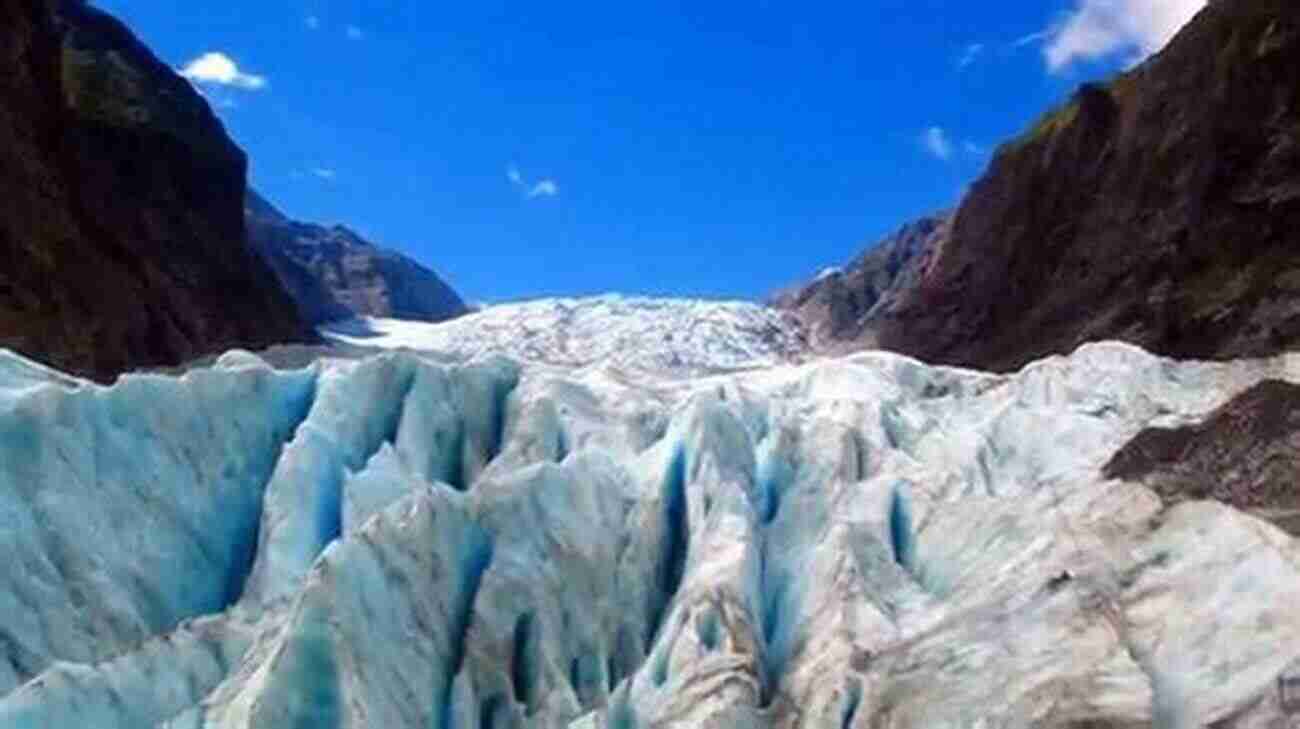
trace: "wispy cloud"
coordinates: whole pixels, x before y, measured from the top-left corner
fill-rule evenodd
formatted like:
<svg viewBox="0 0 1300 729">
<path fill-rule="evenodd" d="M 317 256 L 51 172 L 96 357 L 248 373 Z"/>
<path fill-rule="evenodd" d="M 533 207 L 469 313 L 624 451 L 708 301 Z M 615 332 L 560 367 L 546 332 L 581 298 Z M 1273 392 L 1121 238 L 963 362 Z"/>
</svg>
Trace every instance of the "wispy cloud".
<svg viewBox="0 0 1300 729">
<path fill-rule="evenodd" d="M 1057 74 L 1075 62 L 1119 56 L 1125 56 L 1132 62 L 1140 61 L 1163 47 L 1206 4 L 1206 0 L 1078 0 L 1074 10 L 1043 32 L 1045 61 L 1050 71 Z"/>
<path fill-rule="evenodd" d="M 523 192 L 525 199 L 532 199 L 557 196 L 559 192 L 559 185 L 555 180 L 548 178 L 541 179 L 534 183 L 528 182 L 516 165 L 512 165 L 507 168 L 506 177 L 511 184 Z"/>
<path fill-rule="evenodd" d="M 555 181 L 548 179 L 543 179 L 534 185 L 526 195 L 530 199 L 541 197 L 553 197 L 559 195 L 559 188 Z"/>
<path fill-rule="evenodd" d="M 268 85 L 267 79 L 263 76 L 246 73 L 240 70 L 237 64 L 226 54 L 219 52 L 208 52 L 190 61 L 180 71 L 181 75 L 198 84 L 228 86 L 248 90 L 260 90 Z"/>
<path fill-rule="evenodd" d="M 963 141 L 963 149 L 969 156 L 976 157 L 984 157 L 988 152 L 988 148 L 969 140 Z"/>
<path fill-rule="evenodd" d="M 321 21 L 319 17 L 315 15 L 307 15 L 304 20 L 305 26 L 310 30 L 318 30 L 321 26 Z"/>
<path fill-rule="evenodd" d="M 348 25 L 345 30 L 345 33 L 348 39 L 355 41 L 359 41 L 365 38 L 365 32 L 359 26 L 353 25 Z"/>
<path fill-rule="evenodd" d="M 953 144 L 946 131 L 942 127 L 932 126 L 923 133 L 921 140 L 925 148 L 931 155 L 940 160 L 945 161 L 951 160 L 953 155 Z"/>
<path fill-rule="evenodd" d="M 986 46 L 982 43 L 972 43 L 966 47 L 957 61 L 957 68 L 962 71 L 971 65 L 983 54 Z"/>
<path fill-rule="evenodd" d="M 338 175 L 337 171 L 333 168 L 322 166 L 314 166 L 303 169 L 297 168 L 290 170 L 289 177 L 294 180 L 315 179 L 332 183 L 337 179 Z"/>
<path fill-rule="evenodd" d="M 1053 29 L 1048 29 L 1023 36 L 1015 41 L 1012 46 L 1016 48 L 1020 48 L 1029 45 L 1040 43 L 1052 37 L 1053 33 Z"/>
</svg>

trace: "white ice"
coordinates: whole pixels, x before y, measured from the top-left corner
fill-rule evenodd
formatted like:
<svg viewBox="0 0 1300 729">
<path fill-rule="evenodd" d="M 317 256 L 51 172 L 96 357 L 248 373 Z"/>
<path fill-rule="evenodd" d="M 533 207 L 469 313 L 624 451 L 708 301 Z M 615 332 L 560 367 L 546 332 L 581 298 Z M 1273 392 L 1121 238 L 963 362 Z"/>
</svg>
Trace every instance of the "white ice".
<svg viewBox="0 0 1300 729">
<path fill-rule="evenodd" d="M 244 353 L 180 378 L 133 375 L 106 389 L 4 355 L 0 363 L 0 728 L 239 728 L 775 727 L 1200 726 L 1225 719 L 1259 728 L 1278 717 L 1274 679 L 1300 651 L 1300 544 L 1269 524 L 1214 502 L 1165 507 L 1143 485 L 1103 480 L 1100 466 L 1143 427 L 1192 423 L 1264 377 L 1300 382 L 1300 357 L 1220 364 L 1170 362 L 1121 344 L 1094 344 L 1004 377 L 927 365 L 883 352 L 688 378 L 670 367 L 660 375 L 610 364 L 574 370 L 483 355 L 452 365 L 401 353 L 277 372 Z M 727 353 L 701 369 L 728 370 Z"/>
<path fill-rule="evenodd" d="M 542 299 L 518 303 L 498 304 L 462 318 L 438 324 L 387 319 L 365 318 L 328 326 L 321 331 L 328 338 L 357 346 L 414 350 L 467 358 L 490 353 L 504 354 L 523 362 L 558 365 L 570 369 L 604 365 L 626 372 L 690 375 L 776 365 L 796 361 L 804 356 L 806 345 L 801 327 L 791 315 L 753 303 L 680 299 L 662 299 L 608 295 L 581 299 Z"/>
</svg>

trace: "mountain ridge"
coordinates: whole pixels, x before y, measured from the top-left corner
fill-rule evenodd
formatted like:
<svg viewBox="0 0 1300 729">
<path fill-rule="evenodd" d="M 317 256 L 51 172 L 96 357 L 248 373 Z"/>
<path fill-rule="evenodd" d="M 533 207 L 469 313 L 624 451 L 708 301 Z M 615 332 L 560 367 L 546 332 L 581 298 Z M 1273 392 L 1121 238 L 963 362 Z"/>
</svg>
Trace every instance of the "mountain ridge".
<svg viewBox="0 0 1300 729">
<path fill-rule="evenodd" d="M 1027 133 L 999 147 L 986 174 L 971 187 L 925 276 L 877 326 L 878 345 L 940 363 L 1008 371 L 1047 354 L 1066 352 L 1085 341 L 1120 338 L 1161 354 L 1183 358 L 1224 358 L 1271 355 L 1300 343 L 1300 270 L 1292 264 L 1300 232 L 1300 88 L 1294 81 L 1300 62 L 1300 5 L 1279 0 L 1223 0 L 1208 4 L 1161 52 L 1107 84 L 1083 84 L 1070 102 L 1045 114 Z"/>
<path fill-rule="evenodd" d="M 869 247 L 844 266 L 825 269 L 811 281 L 782 290 L 768 297 L 769 305 L 791 312 L 800 319 L 808 330 L 812 346 L 821 351 L 842 352 L 871 345 L 877 323 L 898 305 L 899 300 L 918 284 L 933 255 L 950 229 L 953 211 L 944 211 L 910 221 Z"/>
<path fill-rule="evenodd" d="M 1085 342 L 1118 339 L 1178 358 L 1209 359 L 1273 355 L 1300 344 L 1300 270 L 1293 262 L 1300 229 L 1300 99 L 1293 70 L 1300 66 L 1300 6 L 1274 0 L 1224 0 L 1208 4 L 1163 50 L 1107 83 L 1083 83 L 1068 102 L 1044 113 L 1025 132 L 998 147 L 989 166 L 950 215 L 946 231 L 927 242 L 919 266 L 891 285 L 886 303 L 872 309 L 880 290 L 861 269 L 876 249 L 894 249 L 907 226 L 842 269 L 773 296 L 771 304 L 798 314 L 810 327 L 817 350 L 832 353 L 879 347 L 938 363 L 1009 372 L 1041 357 L 1069 352 Z"/>
<path fill-rule="evenodd" d="M 250 243 L 271 266 L 308 321 L 318 324 L 359 316 L 393 317 L 419 321 L 445 321 L 468 313 L 469 308 L 460 296 L 433 271 L 397 250 L 377 246 L 342 224 L 327 226 L 293 220 L 251 188 L 245 204 Z"/>
<path fill-rule="evenodd" d="M 1264 16 L 1258 27 L 1203 14 L 1162 61 L 1208 71 L 1092 87 L 1005 148 L 955 217 L 920 221 L 769 308 L 748 303 L 613 296 L 525 301 L 437 324 L 359 317 L 325 331 L 350 345 L 307 351 L 308 361 L 278 368 L 244 350 L 180 374 L 128 374 L 109 387 L 0 351 L 0 729 L 262 729 L 272 727 L 339 729 L 916 729 L 986 727 L 1009 729 L 1262 729 L 1288 721 L 1281 678 L 1300 675 L 1300 498 L 1300 353 L 1222 362 L 1170 360 L 1124 342 L 1073 343 L 1113 331 L 1175 347 L 1177 330 L 1208 307 L 1211 322 L 1288 321 L 1292 214 L 1295 68 L 1273 63 L 1300 29 Z M 376 249 L 347 228 L 296 223 L 237 181 L 226 144 L 206 155 L 220 171 L 214 224 L 263 226 L 262 247 L 317 317 L 337 306 L 394 306 L 388 280 L 374 284 Z M 1193 86 L 1244 114 L 1279 111 L 1264 149 L 1250 124 L 1217 126 L 1191 107 Z M 127 94 L 91 94 L 93 120 L 112 125 L 173 118 Z M 28 144 L 47 129 L 18 126 L 0 102 L 0 180 L 9 139 Z M 1198 339 L 1188 351 L 1250 351 L 1253 332 Z M 824 357 L 808 345 L 810 327 L 819 350 L 886 340 L 906 349 Z M 0 99 L 21 98 L 22 76 L 0 74 Z M 0 0 L 0 30 L 31 18 Z M 1006 375 L 943 365 L 948 359 L 1016 370 Z M 1169 108 L 1143 96 L 1171 83 Z M 198 265 L 182 272 L 206 282 L 219 269 Z M 283 291 L 249 303 L 292 307 Z M 1131 326 L 1115 326 L 1110 293 Z M 188 209 L 144 206 L 149 218 Z M 1261 62 L 1275 75 L 1236 73 Z M 1215 88 L 1219 72 L 1242 92 Z M 1170 165 L 1135 174 L 1149 158 Z"/>
</svg>

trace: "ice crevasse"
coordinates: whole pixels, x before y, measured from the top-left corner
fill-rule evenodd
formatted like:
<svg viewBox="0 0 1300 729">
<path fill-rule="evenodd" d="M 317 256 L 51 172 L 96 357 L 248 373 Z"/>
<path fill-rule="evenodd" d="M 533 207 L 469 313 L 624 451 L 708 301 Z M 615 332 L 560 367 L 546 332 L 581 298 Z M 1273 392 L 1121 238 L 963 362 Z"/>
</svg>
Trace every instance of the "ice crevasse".
<svg viewBox="0 0 1300 729">
<path fill-rule="evenodd" d="M 938 367 L 882 352 L 703 377 L 626 377 L 603 367 L 570 370 L 488 356 L 454 366 L 396 353 L 281 372 L 242 352 L 180 377 L 134 375 L 102 388 L 3 353 L 0 367 L 0 728 L 199 729 L 418 727 L 426 729 L 756 727 L 1266 726 L 1281 715 L 1275 680 L 1300 653 L 1300 544 L 1275 526 L 1215 502 L 1166 505 L 1142 484 L 1104 479 L 1101 466 L 1143 427 L 1193 423 L 1263 378 L 1300 382 L 1300 357 L 1215 364 L 1167 361 L 1125 345 L 1106 342 L 1002 376 Z"/>
</svg>

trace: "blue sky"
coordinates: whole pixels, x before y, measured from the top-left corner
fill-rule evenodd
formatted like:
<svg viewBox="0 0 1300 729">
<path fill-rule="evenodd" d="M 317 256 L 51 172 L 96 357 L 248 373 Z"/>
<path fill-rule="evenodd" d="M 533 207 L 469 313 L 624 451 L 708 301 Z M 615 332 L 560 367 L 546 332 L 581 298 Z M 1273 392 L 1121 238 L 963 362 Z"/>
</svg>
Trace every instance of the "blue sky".
<svg viewBox="0 0 1300 729">
<path fill-rule="evenodd" d="M 1160 46 L 1204 0 L 1007 0 L 995 3 L 908 0 L 844 2 L 432 3 L 413 0 L 325 0 L 266 3 L 260 0 L 100 0 L 96 4 L 123 19 L 167 62 L 190 73 L 251 159 L 251 183 L 288 214 L 307 221 L 345 223 L 381 244 L 401 249 L 443 274 L 467 298 L 486 301 L 606 292 L 752 298 L 846 260 L 909 218 L 952 205 L 988 162 L 990 151 L 1088 78 L 1107 76 Z"/>
</svg>

